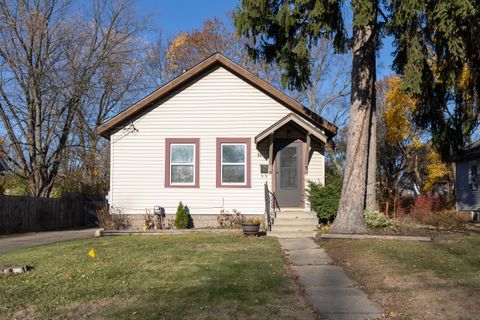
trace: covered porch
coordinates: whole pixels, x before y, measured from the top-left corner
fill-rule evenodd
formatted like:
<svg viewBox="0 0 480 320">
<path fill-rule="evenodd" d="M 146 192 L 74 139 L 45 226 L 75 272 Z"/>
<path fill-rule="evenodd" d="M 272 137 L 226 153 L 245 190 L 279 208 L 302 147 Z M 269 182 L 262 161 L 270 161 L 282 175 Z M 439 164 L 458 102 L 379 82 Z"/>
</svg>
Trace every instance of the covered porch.
<svg viewBox="0 0 480 320">
<path fill-rule="evenodd" d="M 305 119 L 294 113 L 290 113 L 257 135 L 255 141 L 258 150 L 267 161 L 267 165 L 261 166 L 262 174 L 266 178 L 268 187 L 275 199 L 274 205 L 278 206 L 280 210 L 290 208 L 302 209 L 309 212 L 309 205 L 305 195 L 305 191 L 309 180 L 324 184 L 324 154 L 331 146 L 324 131 Z"/>
</svg>

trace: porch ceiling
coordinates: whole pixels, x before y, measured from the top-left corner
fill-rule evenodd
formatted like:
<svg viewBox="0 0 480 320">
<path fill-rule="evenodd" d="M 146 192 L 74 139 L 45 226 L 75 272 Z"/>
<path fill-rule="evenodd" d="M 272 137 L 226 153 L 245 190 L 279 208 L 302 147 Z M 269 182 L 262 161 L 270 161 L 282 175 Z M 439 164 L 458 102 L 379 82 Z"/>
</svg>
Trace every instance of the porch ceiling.
<svg viewBox="0 0 480 320">
<path fill-rule="evenodd" d="M 328 138 L 325 134 L 324 131 L 313 125 L 304 119 L 293 113 L 291 113 L 286 116 L 275 123 L 271 126 L 260 133 L 255 137 L 255 143 L 258 143 L 270 136 L 270 135 L 284 126 L 292 122 L 307 131 L 307 133 L 321 141 L 327 143 Z"/>
</svg>

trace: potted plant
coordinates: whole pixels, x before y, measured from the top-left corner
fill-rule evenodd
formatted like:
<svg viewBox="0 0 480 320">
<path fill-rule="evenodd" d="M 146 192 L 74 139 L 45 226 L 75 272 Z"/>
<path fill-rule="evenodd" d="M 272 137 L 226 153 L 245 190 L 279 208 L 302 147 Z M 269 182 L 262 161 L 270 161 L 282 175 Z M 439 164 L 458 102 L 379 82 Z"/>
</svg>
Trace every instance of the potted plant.
<svg viewBox="0 0 480 320">
<path fill-rule="evenodd" d="M 262 219 L 258 217 L 250 217 L 252 218 L 247 218 L 242 221 L 242 226 L 244 235 L 258 235 Z"/>
</svg>

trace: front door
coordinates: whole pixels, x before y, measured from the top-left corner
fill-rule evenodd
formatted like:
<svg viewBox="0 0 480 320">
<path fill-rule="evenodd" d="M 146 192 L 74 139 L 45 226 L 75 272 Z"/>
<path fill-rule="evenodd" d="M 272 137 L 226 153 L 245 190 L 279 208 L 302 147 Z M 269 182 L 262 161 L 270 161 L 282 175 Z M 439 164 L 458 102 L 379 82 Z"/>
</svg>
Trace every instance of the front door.
<svg viewBox="0 0 480 320">
<path fill-rule="evenodd" d="M 276 143 L 275 172 L 275 194 L 279 207 L 301 207 L 302 203 L 303 178 L 302 173 L 302 143 L 299 141 L 290 142 L 282 141 Z"/>
</svg>

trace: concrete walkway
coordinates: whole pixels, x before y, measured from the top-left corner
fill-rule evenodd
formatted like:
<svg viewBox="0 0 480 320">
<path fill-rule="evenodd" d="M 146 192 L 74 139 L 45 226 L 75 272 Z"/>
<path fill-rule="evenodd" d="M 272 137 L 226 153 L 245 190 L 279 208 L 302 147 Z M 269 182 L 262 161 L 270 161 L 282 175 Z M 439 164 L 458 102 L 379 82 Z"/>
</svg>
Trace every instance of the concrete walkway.
<svg viewBox="0 0 480 320">
<path fill-rule="evenodd" d="M 95 231 L 98 229 L 82 229 L 80 230 L 50 231 L 7 236 L 0 237 L 0 253 L 5 253 L 19 249 L 37 246 L 47 244 L 58 242 L 66 240 L 78 239 L 94 237 Z"/>
<path fill-rule="evenodd" d="M 306 296 L 316 311 L 329 319 L 340 320 L 351 320 L 376 319 L 381 317 L 381 310 L 376 304 L 369 300 L 367 296 L 362 290 L 355 288 L 352 280 L 346 275 L 341 267 L 333 265 L 332 261 L 323 249 L 318 246 L 311 238 L 300 238 L 298 239 L 279 239 L 280 244 L 285 253 L 294 271 L 298 277 L 298 280 L 305 290 Z"/>
</svg>

